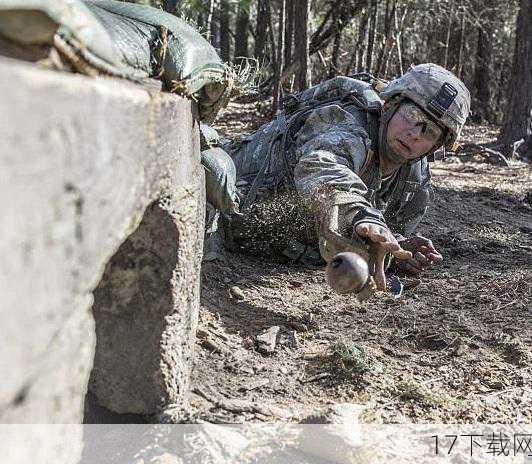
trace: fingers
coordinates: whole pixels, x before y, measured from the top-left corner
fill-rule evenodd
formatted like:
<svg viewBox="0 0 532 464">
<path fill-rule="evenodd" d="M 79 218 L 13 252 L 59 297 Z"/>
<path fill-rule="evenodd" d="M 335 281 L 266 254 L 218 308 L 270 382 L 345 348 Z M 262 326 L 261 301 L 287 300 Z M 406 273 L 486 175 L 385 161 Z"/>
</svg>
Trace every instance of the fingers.
<svg viewBox="0 0 532 464">
<path fill-rule="evenodd" d="M 429 253 L 426 255 L 428 259 L 429 259 L 434 263 L 441 263 L 443 260 L 443 258 L 441 254 L 437 252 L 435 253 Z"/>
<path fill-rule="evenodd" d="M 413 256 L 414 259 L 423 267 L 429 266 L 432 264 L 430 259 L 424 255 L 420 252 L 416 252 Z"/>
<path fill-rule="evenodd" d="M 415 237 L 417 244 L 420 248 L 426 248 L 429 252 L 433 252 L 434 253 L 439 254 L 434 246 L 432 241 L 429 239 L 420 235 L 416 235 Z"/>
<path fill-rule="evenodd" d="M 424 266 L 428 266 L 440 263 L 443 261 L 443 257 L 437 250 L 433 244 L 433 242 L 429 239 L 420 235 L 416 235 L 410 239 L 415 242 L 415 249 L 414 257 L 420 265 Z"/>
<path fill-rule="evenodd" d="M 378 290 L 385 291 L 386 289 L 386 279 L 385 275 L 384 268 L 385 257 L 386 253 L 379 250 L 376 255 L 374 279 Z"/>
<path fill-rule="evenodd" d="M 398 248 L 400 249 L 390 252 L 394 255 L 393 256 L 400 260 L 407 260 L 411 258 L 412 258 L 412 253 L 409 251 L 405 250 L 400 247 Z"/>
</svg>

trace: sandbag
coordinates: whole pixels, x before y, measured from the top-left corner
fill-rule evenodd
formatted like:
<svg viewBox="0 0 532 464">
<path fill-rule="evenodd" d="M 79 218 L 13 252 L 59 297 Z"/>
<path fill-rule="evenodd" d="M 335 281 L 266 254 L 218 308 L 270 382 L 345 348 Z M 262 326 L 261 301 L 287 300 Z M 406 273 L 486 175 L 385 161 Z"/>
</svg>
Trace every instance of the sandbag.
<svg viewBox="0 0 532 464">
<path fill-rule="evenodd" d="M 138 70 L 148 71 L 150 77 L 160 77 L 167 90 L 194 97 L 198 101 L 200 118 L 207 122 L 212 122 L 219 110 L 227 104 L 233 86 L 233 77 L 229 67 L 223 63 L 212 46 L 193 28 L 183 20 L 161 10 L 146 6 L 112 0 L 82 0 L 85 4 L 101 21 L 105 21 L 104 26 L 112 37 L 115 45 L 122 55 L 124 63 Z M 130 31 L 138 27 L 138 32 Z"/>
<path fill-rule="evenodd" d="M 143 73 L 147 78 L 156 75 L 158 61 L 154 53 L 161 43 L 160 32 L 157 27 L 123 16 L 111 13 L 92 2 L 85 2 L 89 10 L 108 33 L 117 51 L 121 63 L 127 66 Z"/>
<path fill-rule="evenodd" d="M 61 28 L 61 34 L 89 47 L 94 54 L 111 66 L 120 66 L 118 53 L 107 31 L 96 19 L 87 7 L 78 0 L 0 0 L 0 35 L 22 45 L 53 45 L 54 36 Z"/>
<path fill-rule="evenodd" d="M 233 214 L 238 212 L 238 197 L 236 187 L 236 168 L 230 156 L 222 148 L 216 147 L 201 151 L 201 162 L 205 168 L 206 184 L 206 195 L 207 201 L 213 205 L 218 210 L 227 214 Z"/>
<path fill-rule="evenodd" d="M 111 0 L 0 0 L 0 35 L 20 44 L 46 44 L 57 48 L 62 58 L 70 61 L 76 71 L 90 75 L 101 73 L 129 79 L 138 82 L 148 78 L 162 79 L 164 89 L 194 99 L 198 102 L 200 119 L 210 122 L 214 119 L 219 109 L 226 105 L 232 89 L 234 77 L 229 67 L 221 61 L 213 47 L 193 28 L 184 21 L 163 11 L 147 6 Z"/>
</svg>

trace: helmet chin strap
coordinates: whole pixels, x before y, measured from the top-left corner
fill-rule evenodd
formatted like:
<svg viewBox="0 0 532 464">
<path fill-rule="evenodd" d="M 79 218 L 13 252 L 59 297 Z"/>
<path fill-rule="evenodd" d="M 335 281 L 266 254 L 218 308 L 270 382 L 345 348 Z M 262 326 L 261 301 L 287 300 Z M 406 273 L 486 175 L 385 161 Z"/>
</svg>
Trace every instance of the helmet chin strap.
<svg viewBox="0 0 532 464">
<path fill-rule="evenodd" d="M 443 145 L 440 143 L 436 143 L 434 147 L 426 153 L 415 159 L 406 161 L 404 157 L 392 150 L 389 145 L 387 139 L 387 135 L 388 125 L 391 119 L 401 104 L 403 100 L 402 98 L 396 98 L 391 100 L 385 105 L 385 109 L 382 114 L 380 119 L 379 136 L 379 155 L 384 158 L 394 163 L 402 165 L 412 164 L 427 156 L 431 155 Z"/>
<path fill-rule="evenodd" d="M 388 125 L 391 119 L 401 104 L 402 99 L 394 99 L 387 104 L 381 116 L 379 131 L 379 155 L 384 158 L 394 163 L 405 164 L 405 159 L 400 155 L 394 152 L 390 147 L 387 140 L 387 135 Z"/>
</svg>

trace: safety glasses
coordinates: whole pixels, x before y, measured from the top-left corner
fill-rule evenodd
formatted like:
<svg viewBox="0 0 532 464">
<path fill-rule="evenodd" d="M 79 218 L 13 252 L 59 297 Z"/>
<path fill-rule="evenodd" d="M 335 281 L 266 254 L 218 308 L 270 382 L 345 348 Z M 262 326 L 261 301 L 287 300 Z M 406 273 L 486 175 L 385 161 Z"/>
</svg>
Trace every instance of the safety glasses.
<svg viewBox="0 0 532 464">
<path fill-rule="evenodd" d="M 443 129 L 433 121 L 417 106 L 413 103 L 407 102 L 402 104 L 398 110 L 399 113 L 407 124 L 412 128 L 421 127 L 420 136 L 429 142 L 436 143 L 440 140 L 443 134 Z"/>
</svg>

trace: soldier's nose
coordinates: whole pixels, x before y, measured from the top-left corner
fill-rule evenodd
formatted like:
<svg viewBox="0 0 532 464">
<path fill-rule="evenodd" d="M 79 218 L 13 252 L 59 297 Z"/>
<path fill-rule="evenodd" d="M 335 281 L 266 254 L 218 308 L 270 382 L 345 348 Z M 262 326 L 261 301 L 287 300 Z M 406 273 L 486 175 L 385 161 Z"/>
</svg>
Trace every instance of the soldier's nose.
<svg viewBox="0 0 532 464">
<path fill-rule="evenodd" d="M 367 281 L 369 276 L 369 269 L 367 263 L 362 257 L 355 253 L 349 252 L 343 252 L 334 256 L 327 266 L 327 280 L 332 289 L 339 293 L 358 292 L 363 288 Z"/>
</svg>

